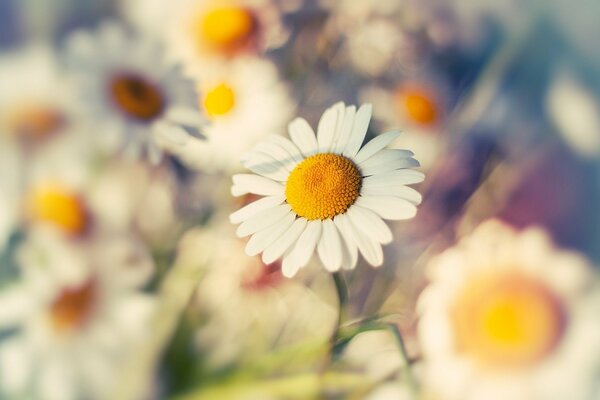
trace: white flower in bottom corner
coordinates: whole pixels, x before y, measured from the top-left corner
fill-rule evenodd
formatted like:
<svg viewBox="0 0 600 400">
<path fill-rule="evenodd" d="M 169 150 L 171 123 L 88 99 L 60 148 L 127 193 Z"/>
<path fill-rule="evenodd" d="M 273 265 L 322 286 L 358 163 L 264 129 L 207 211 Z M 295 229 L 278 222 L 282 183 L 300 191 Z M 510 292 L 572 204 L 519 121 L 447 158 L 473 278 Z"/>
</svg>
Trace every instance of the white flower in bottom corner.
<svg viewBox="0 0 600 400">
<path fill-rule="evenodd" d="M 382 219 L 397 220 L 413 218 L 422 195 L 405 185 L 421 182 L 425 175 L 411 168 L 419 166 L 409 150 L 385 149 L 398 136 L 399 132 L 390 132 L 380 135 L 363 146 L 373 107 L 367 104 L 358 108 L 338 103 L 325 111 L 319 123 L 317 136 L 304 119 L 297 118 L 288 125 L 291 140 L 278 136 L 273 136 L 256 146 L 242 164 L 256 174 L 239 174 L 233 176 L 232 195 L 239 196 L 249 193 L 265 196 L 230 215 L 231 223 L 240 223 L 236 232 L 239 237 L 251 236 L 246 247 L 247 255 L 256 255 L 262 252 L 262 259 L 267 265 L 282 257 L 282 274 L 290 277 L 309 262 L 315 250 L 327 270 L 352 269 L 356 266 L 359 250 L 369 264 L 379 267 L 383 262 L 382 245 L 392 242 L 392 232 Z"/>
<path fill-rule="evenodd" d="M 577 255 L 554 248 L 544 231 L 534 228 L 518 233 L 496 220 L 483 224 L 471 235 L 433 261 L 429 273 L 431 283 L 419 298 L 419 332 L 424 358 L 424 384 L 435 398 L 443 400 L 516 400 L 589 399 L 600 363 L 600 321 L 598 317 L 599 302 L 597 278 L 582 258 Z"/>
<path fill-rule="evenodd" d="M 93 399 L 106 397 L 120 362 L 126 356 L 128 348 L 143 336 L 146 323 L 155 303 L 153 297 L 140 291 L 153 273 L 153 265 L 145 252 L 128 238 L 118 237 L 107 239 L 99 238 L 83 247 L 76 247 L 51 230 L 36 230 L 23 244 L 18 253 L 22 276 L 20 282 L 0 290 L 0 330 L 5 331 L 0 340 L 0 394 L 47 400 Z"/>
</svg>

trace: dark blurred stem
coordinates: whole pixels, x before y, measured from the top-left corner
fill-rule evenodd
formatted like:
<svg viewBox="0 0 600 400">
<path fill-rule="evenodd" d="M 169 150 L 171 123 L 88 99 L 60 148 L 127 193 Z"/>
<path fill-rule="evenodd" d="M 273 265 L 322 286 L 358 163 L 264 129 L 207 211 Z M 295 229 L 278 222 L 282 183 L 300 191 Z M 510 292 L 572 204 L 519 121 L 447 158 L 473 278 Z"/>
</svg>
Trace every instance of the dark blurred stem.
<svg viewBox="0 0 600 400">
<path fill-rule="evenodd" d="M 400 354 L 403 360 L 402 375 L 410 390 L 412 394 L 414 399 L 418 398 L 419 387 L 413 373 L 412 368 L 412 363 L 407 351 L 402 335 L 397 325 L 392 323 L 387 325 L 388 328 L 394 337 L 397 346 Z"/>
<path fill-rule="evenodd" d="M 347 286 L 341 272 L 334 272 L 332 276 L 338 300 L 338 317 L 335 325 L 329 340 L 328 351 L 325 361 L 322 366 L 321 370 L 322 374 L 329 367 L 333 360 L 335 354 L 335 348 L 339 338 L 340 328 L 346 317 L 346 307 L 348 295 Z"/>
</svg>

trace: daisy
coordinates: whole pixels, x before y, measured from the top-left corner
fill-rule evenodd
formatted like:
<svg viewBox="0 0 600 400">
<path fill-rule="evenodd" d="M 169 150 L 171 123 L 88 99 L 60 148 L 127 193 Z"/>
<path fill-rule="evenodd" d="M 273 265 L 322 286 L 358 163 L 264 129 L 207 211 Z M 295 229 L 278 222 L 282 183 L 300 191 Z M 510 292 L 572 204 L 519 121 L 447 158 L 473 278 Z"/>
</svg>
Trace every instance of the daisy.
<svg viewBox="0 0 600 400">
<path fill-rule="evenodd" d="M 113 23 L 105 23 L 95 32 L 77 32 L 68 41 L 69 62 L 72 72 L 77 78 L 82 100 L 94 126 L 90 128 L 98 140 L 111 148 L 123 149 L 132 156 L 146 155 L 152 163 L 158 163 L 162 155 L 161 146 L 166 143 L 181 145 L 187 143 L 194 137 L 201 137 L 200 130 L 205 122 L 198 108 L 198 100 L 193 84 L 182 75 L 180 69 L 165 60 L 162 48 L 158 43 L 144 36 L 132 36 L 120 25 Z"/>
<path fill-rule="evenodd" d="M 496 220 L 483 224 L 471 235 L 433 261 L 428 272 L 432 282 L 421 295 L 418 308 L 421 315 L 419 330 L 425 361 L 425 385 L 440 399 L 482 400 L 505 399 L 587 399 L 600 361 L 600 323 L 597 316 L 599 303 L 597 278 L 584 260 L 577 255 L 554 248 L 544 231 L 534 228 L 518 233 Z"/>
<path fill-rule="evenodd" d="M 419 193 L 405 185 L 421 182 L 425 175 L 410 168 L 419 166 L 409 150 L 385 149 L 400 133 L 394 132 L 383 134 L 362 146 L 371 116 L 372 108 L 369 104 L 360 107 L 346 106 L 340 102 L 325 111 L 318 125 L 317 136 L 304 119 L 297 118 L 288 125 L 291 140 L 275 136 L 257 145 L 242 163 L 254 173 L 233 175 L 232 195 L 237 196 L 252 193 L 265 196 L 230 215 L 231 223 L 241 223 L 236 232 L 239 237 L 251 236 L 246 247 L 247 255 L 262 254 L 262 259 L 267 265 L 282 257 L 282 273 L 289 278 L 307 264 L 315 249 L 327 271 L 336 271 L 342 268 L 351 269 L 355 267 L 359 250 L 370 265 L 379 266 L 383 263 L 382 245 L 392 241 L 392 232 L 382 219 L 398 220 L 412 218 L 421 199 Z"/>
<path fill-rule="evenodd" d="M 192 167 L 215 170 L 235 170 L 239 168 L 239 160 L 258 140 L 282 131 L 292 116 L 295 106 L 290 95 L 289 88 L 280 80 L 276 66 L 270 61 L 253 57 L 240 57 L 229 63 L 219 63 L 197 78 L 199 91 L 203 94 L 200 100 L 205 118 L 211 122 L 205 131 L 209 141 L 192 143 L 188 146 L 177 148 L 171 147 L 171 151 L 177 154 Z M 276 108 L 278 113 L 271 113 Z"/>
<path fill-rule="evenodd" d="M 115 375 L 115 371 L 126 355 L 129 347 L 142 337 L 154 303 L 153 297 L 140 291 L 152 275 L 153 266 L 148 255 L 128 237 L 117 236 L 98 238 L 82 247 L 76 247 L 55 232 L 41 229 L 30 234 L 18 252 L 18 261 L 22 271 L 21 280 L 0 292 L 0 303 L 3 310 L 0 320 L 0 329 L 9 331 L 0 340 L 0 391 L 13 399 L 17 396 L 47 400 L 56 399 L 105 398 Z"/>
</svg>

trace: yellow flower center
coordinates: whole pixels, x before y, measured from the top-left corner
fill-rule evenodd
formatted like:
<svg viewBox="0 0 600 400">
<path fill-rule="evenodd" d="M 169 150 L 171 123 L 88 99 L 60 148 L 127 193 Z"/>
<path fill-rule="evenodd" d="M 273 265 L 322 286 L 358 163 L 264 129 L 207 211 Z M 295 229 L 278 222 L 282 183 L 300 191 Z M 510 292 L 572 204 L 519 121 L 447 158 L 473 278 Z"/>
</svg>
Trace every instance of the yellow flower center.
<svg viewBox="0 0 600 400">
<path fill-rule="evenodd" d="M 235 94 L 231 87 L 224 83 L 221 83 L 208 91 L 204 99 L 204 107 L 207 113 L 210 117 L 221 116 L 230 112 L 235 105 Z"/>
<path fill-rule="evenodd" d="M 51 136 L 62 128 L 66 122 L 63 114 L 58 110 L 51 106 L 40 104 L 25 105 L 27 106 L 18 107 L 8 114 L 7 120 L 9 132 L 10 131 L 25 139 L 40 139 Z"/>
<path fill-rule="evenodd" d="M 453 320 L 458 346 L 461 350 L 471 355 L 483 364 L 493 367 L 511 367 L 526 366 L 541 359 L 553 350 L 561 339 L 566 321 L 566 315 L 559 298 L 543 284 L 531 278 L 514 273 L 501 276 L 476 278 L 464 287 L 454 306 Z"/>
<path fill-rule="evenodd" d="M 241 49 L 251 42 L 257 30 L 257 21 L 254 15 L 248 10 L 242 7 L 228 6 L 213 9 L 201 16 L 197 24 L 197 30 L 199 33 L 201 41 L 215 50 L 225 53 L 235 52 Z"/>
<path fill-rule="evenodd" d="M 89 280 L 78 287 L 65 289 L 61 291 L 51 304 L 49 311 L 49 319 L 52 327 L 57 334 L 62 334 L 71 332 L 83 326 L 88 320 L 92 311 L 97 295 L 97 288 L 94 280 Z"/>
<path fill-rule="evenodd" d="M 36 188 L 29 195 L 27 206 L 28 216 L 32 221 L 49 223 L 72 235 L 77 235 L 83 233 L 89 223 L 88 213 L 81 198 L 76 194 L 62 187 L 49 185 Z"/>
<path fill-rule="evenodd" d="M 109 84 L 109 93 L 115 105 L 124 113 L 130 117 L 147 122 L 157 117 L 162 113 L 165 103 L 164 95 L 158 87 L 144 78 L 130 73 L 122 73 L 113 77 Z"/>
<path fill-rule="evenodd" d="M 438 107 L 435 100 L 430 94 L 424 91 L 415 89 L 411 89 L 407 90 L 401 90 L 398 94 L 398 99 L 399 105 L 404 111 L 404 112 L 414 123 L 426 126 L 434 124 L 438 119 Z"/>
<path fill-rule="evenodd" d="M 325 154 L 317 154 L 307 158 L 297 165 L 288 178 L 285 191 L 287 201 L 296 214 L 309 220 L 322 220 L 331 218 L 346 211 L 356 200 L 359 195 L 362 181 L 360 172 L 354 163 L 346 157 L 336 154 L 327 153 Z"/>
</svg>

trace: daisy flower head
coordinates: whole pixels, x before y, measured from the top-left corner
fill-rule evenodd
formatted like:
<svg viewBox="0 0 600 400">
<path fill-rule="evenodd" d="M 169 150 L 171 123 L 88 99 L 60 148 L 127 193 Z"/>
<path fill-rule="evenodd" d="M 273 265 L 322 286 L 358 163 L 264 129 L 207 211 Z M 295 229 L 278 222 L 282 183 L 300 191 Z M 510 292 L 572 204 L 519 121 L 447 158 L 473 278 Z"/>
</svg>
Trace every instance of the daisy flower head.
<svg viewBox="0 0 600 400">
<path fill-rule="evenodd" d="M 431 283 L 421 295 L 418 306 L 420 320 L 418 329 L 424 355 L 424 383 L 440 399 L 458 400 L 533 399 L 588 399 L 600 361 L 600 323 L 597 318 L 598 302 L 597 278 L 584 260 L 576 254 L 557 250 L 543 231 L 534 227 L 518 232 L 498 221 L 488 221 L 475 230 L 473 234 L 433 260 L 428 271 Z"/>
<path fill-rule="evenodd" d="M 413 218 L 422 195 L 405 185 L 421 182 L 424 178 L 423 173 L 411 169 L 419 165 L 409 150 L 385 149 L 400 133 L 392 132 L 381 135 L 362 146 L 373 110 L 369 103 L 358 108 L 340 102 L 325 111 L 319 122 L 316 135 L 305 119 L 297 118 L 288 125 L 291 140 L 275 135 L 257 145 L 245 158 L 243 164 L 255 174 L 234 174 L 232 190 L 234 197 L 250 193 L 265 196 L 230 215 L 231 223 L 240 223 L 236 232 L 239 237 L 251 236 L 246 246 L 246 254 L 251 255 L 262 253 L 262 259 L 267 265 L 282 256 L 282 273 L 289 278 L 309 262 L 315 249 L 327 270 L 352 269 L 356 266 L 359 250 L 369 264 L 379 267 L 383 262 L 382 245 L 392 242 L 392 232 L 382 219 L 397 220 Z"/>
<path fill-rule="evenodd" d="M 198 87 L 201 94 L 200 100 L 205 117 L 210 123 L 205 132 L 209 140 L 193 143 L 180 149 L 172 148 L 187 163 L 204 169 L 235 170 L 239 168 L 239 159 L 260 139 L 282 131 L 292 116 L 295 107 L 289 89 L 279 76 L 276 66 L 268 60 L 255 57 L 240 57 L 227 63 L 217 63 L 198 77 Z M 271 113 L 272 109 L 278 109 L 277 113 Z"/>
<path fill-rule="evenodd" d="M 132 345 L 144 335 L 144 330 L 154 307 L 154 297 L 141 291 L 153 273 L 153 263 L 143 247 L 129 236 L 98 237 L 84 246 L 74 245 L 52 230 L 38 229 L 27 236 L 26 240 L 18 249 L 17 258 L 21 273 L 20 279 L 0 292 L 0 303 L 4 311 L 0 319 L 0 329 L 5 330 L 0 346 L 0 393 L 11 398 L 33 398 L 45 400 L 94 399 L 105 397 L 115 378 L 115 372 Z"/>
<path fill-rule="evenodd" d="M 166 144 L 184 145 L 194 138 L 202 138 L 200 132 L 205 122 L 199 109 L 197 94 L 193 83 L 186 78 L 178 67 L 165 59 L 164 52 L 160 44 L 147 36 L 135 36 L 126 31 L 124 27 L 112 22 L 104 23 L 96 32 L 77 32 L 68 41 L 69 66 L 76 77 L 83 102 L 92 121 L 96 124 L 101 121 L 102 126 L 92 126 L 96 139 L 113 150 L 120 149 L 133 156 L 145 156 L 154 164 L 159 162 L 163 154 L 162 147 Z"/>
</svg>

